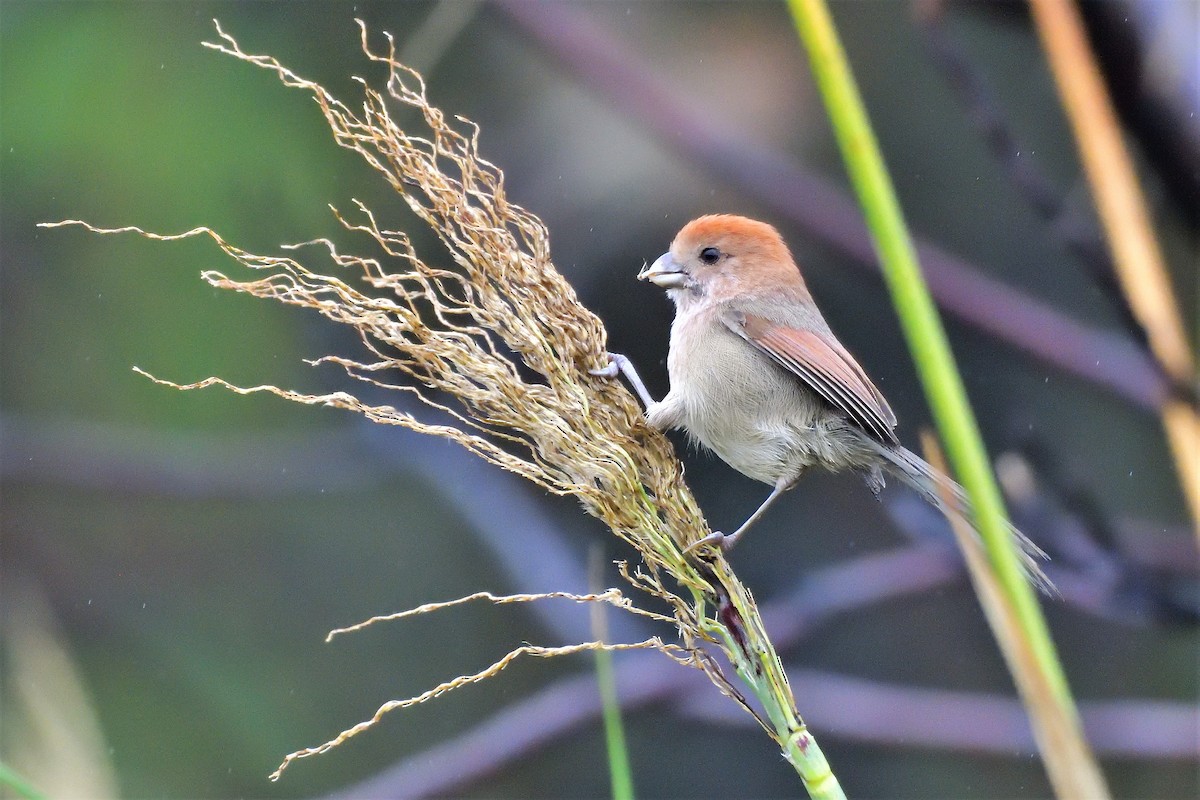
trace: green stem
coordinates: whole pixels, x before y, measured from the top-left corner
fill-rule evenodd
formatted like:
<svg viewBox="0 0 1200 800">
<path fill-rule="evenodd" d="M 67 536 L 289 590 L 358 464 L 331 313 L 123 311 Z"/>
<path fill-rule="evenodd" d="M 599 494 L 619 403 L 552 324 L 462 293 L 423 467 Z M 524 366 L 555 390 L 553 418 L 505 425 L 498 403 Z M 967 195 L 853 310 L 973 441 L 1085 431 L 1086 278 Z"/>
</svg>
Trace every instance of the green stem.
<svg viewBox="0 0 1200 800">
<path fill-rule="evenodd" d="M 624 732 L 620 705 L 617 693 L 612 652 L 601 649 L 594 651 L 598 687 L 602 705 L 602 715 L 613 800 L 634 800 L 635 794 L 626 738 Z M 609 641 L 605 605 L 593 602 L 590 611 L 592 632 L 597 641 Z M 589 582 L 592 591 L 599 591 L 602 578 L 603 551 L 599 545 L 594 545 L 589 555 Z"/>
<path fill-rule="evenodd" d="M 30 800 L 44 800 L 45 796 L 5 764 L 0 763 L 0 788 L 6 788 L 16 796 Z"/>
<path fill-rule="evenodd" d="M 808 52 L 812 69 L 883 267 L 883 271 L 936 423 L 955 471 L 970 498 L 981 538 L 1003 590 L 1015 609 L 1040 668 L 1059 702 L 1075 715 L 1074 702 L 1043 615 L 1030 584 L 1026 580 L 1005 520 L 1005 510 L 941 322 L 919 269 L 916 254 L 868 118 L 824 0 L 788 0 L 797 29 Z"/>
<path fill-rule="evenodd" d="M 737 673 L 758 699 L 768 718 L 771 734 L 781 748 L 783 754 L 801 778 L 811 800 L 846 800 L 845 794 L 817 742 L 797 712 L 795 700 L 780 660 L 768 637 L 753 599 L 740 582 L 717 564 L 712 588 L 720 590 L 729 607 L 718 612 L 719 623 L 709 622 L 706 630 L 724 640 L 724 649 Z M 707 619 L 701 615 L 702 624 Z"/>
<path fill-rule="evenodd" d="M 635 796 L 626 740 L 622 723 L 620 706 L 617 697 L 614 674 L 612 653 L 606 650 L 597 650 L 595 654 L 597 679 L 602 702 L 603 721 L 610 773 L 613 800 L 632 800 Z"/>
</svg>

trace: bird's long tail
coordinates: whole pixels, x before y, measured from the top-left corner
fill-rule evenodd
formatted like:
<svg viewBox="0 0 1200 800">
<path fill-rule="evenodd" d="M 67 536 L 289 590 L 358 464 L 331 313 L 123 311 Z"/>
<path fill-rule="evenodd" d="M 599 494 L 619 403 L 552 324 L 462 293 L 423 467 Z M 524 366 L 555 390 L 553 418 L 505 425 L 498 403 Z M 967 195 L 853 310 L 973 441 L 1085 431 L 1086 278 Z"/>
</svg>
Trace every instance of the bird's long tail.
<svg viewBox="0 0 1200 800">
<path fill-rule="evenodd" d="M 974 530 L 973 516 L 970 511 L 970 502 L 961 486 L 949 477 L 933 467 L 914 453 L 900 446 L 873 442 L 885 462 L 885 468 L 915 490 L 928 502 L 948 517 L 955 515 L 965 519 Z M 1041 569 L 1039 562 L 1048 558 L 1041 549 L 1010 523 L 1006 523 L 1010 534 L 1017 543 L 1021 563 L 1027 577 L 1043 593 L 1049 595 L 1057 594 L 1054 585 Z M 955 506 L 949 507 L 945 499 L 948 494 Z"/>
</svg>

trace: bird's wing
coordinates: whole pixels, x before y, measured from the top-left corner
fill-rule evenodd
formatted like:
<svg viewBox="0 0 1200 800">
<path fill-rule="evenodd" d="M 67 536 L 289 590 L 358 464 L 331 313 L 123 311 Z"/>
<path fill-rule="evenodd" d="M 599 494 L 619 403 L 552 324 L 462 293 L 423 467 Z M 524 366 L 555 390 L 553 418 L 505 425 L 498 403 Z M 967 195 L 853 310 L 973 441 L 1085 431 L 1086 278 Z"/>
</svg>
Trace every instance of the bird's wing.
<svg viewBox="0 0 1200 800">
<path fill-rule="evenodd" d="M 891 444 L 899 442 L 893 430 L 897 419 L 887 402 L 854 359 L 832 335 L 789 327 L 752 314 L 727 312 L 722 319 L 729 328 L 768 355 L 778 364 L 798 377 L 824 399 L 882 442 Z"/>
</svg>

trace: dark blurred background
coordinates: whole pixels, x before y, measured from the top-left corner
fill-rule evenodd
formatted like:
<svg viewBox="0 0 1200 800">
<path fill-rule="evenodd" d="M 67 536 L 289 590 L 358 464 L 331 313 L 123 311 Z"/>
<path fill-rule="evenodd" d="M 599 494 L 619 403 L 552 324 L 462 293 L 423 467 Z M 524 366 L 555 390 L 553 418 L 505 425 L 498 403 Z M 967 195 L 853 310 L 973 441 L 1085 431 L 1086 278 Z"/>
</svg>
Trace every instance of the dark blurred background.
<svg viewBox="0 0 1200 800">
<path fill-rule="evenodd" d="M 207 287 L 198 272 L 234 269 L 209 242 L 158 243 L 34 225 L 69 218 L 176 233 L 204 224 L 255 253 L 336 232 L 327 204 L 348 208 L 355 197 L 431 244 L 383 181 L 354 155 L 335 146 L 312 100 L 264 71 L 201 47 L 217 18 L 248 52 L 267 53 L 357 105 L 355 76 L 381 77 L 360 53 L 355 17 L 396 36 L 400 58 L 423 72 L 434 104 L 480 123 L 482 153 L 506 172 L 510 196 L 548 223 L 555 262 L 608 325 L 612 349 L 630 354 L 656 395 L 664 394 L 669 301 L 633 277 L 693 215 L 724 210 L 772 220 L 791 242 L 828 319 L 895 406 L 909 447 L 930 417 L 848 194 L 838 154 L 782 3 L 4 3 L 0 4 L 0 533 L 3 616 L 2 761 L 52 797 L 275 797 L 342 796 L 599 797 L 609 792 L 589 658 L 518 662 L 496 679 L 392 716 L 332 754 L 295 764 L 278 784 L 265 779 L 286 752 L 323 741 L 393 699 L 482 668 L 524 641 L 558 645 L 590 638 L 585 615 L 558 605 L 459 608 L 322 643 L 328 628 L 473 591 L 585 590 L 588 559 L 629 557 L 583 512 L 441 443 L 378 427 L 341 412 L 212 390 L 178 394 L 131 372 L 133 364 L 183 383 L 216 374 L 235 382 L 331 391 L 344 379 L 301 359 L 354 351 L 354 337 L 315 315 Z M 972 275 L 947 317 L 956 355 L 1019 525 L 1051 552 L 1064 599 L 1046 603 L 1051 627 L 1118 797 L 1193 797 L 1197 790 L 1197 553 L 1155 409 L 1166 390 L 1113 288 L 1084 181 L 1050 75 L 1023 5 L 841 2 L 833 10 L 912 228 L 946 265 L 933 285 L 946 298 L 956 276 Z M 940 522 L 895 488 L 878 505 L 856 478 L 812 475 L 736 551 L 732 560 L 777 625 L 799 704 L 851 797 L 1042 797 L 1050 792 L 1008 677 Z M 1087 18 L 1127 126 L 1190 331 L 1197 322 L 1196 4 L 1184 1 L 1089 4 Z M 636 784 L 642 797 L 797 797 L 802 788 L 769 739 L 714 690 L 663 659 L 617 655 Z M 711 524 L 728 529 L 755 507 L 767 490 L 675 439 Z M 613 636 L 633 639 L 647 630 L 612 616 Z"/>
</svg>

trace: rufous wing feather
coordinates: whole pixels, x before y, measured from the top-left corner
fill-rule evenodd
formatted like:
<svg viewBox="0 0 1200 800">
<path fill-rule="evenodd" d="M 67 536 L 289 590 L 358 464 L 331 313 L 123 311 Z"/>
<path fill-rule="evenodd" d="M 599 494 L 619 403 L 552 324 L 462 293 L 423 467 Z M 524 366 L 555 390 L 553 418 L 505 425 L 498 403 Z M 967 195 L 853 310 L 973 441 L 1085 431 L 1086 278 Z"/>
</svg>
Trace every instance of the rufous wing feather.
<svg viewBox="0 0 1200 800">
<path fill-rule="evenodd" d="M 728 327 L 767 354 L 778 364 L 797 376 L 828 402 L 881 441 L 888 444 L 899 443 L 894 431 L 897 419 L 887 402 L 855 360 L 832 335 L 789 327 L 751 314 L 728 314 L 724 320 Z"/>
</svg>

